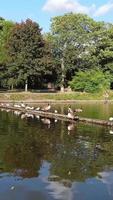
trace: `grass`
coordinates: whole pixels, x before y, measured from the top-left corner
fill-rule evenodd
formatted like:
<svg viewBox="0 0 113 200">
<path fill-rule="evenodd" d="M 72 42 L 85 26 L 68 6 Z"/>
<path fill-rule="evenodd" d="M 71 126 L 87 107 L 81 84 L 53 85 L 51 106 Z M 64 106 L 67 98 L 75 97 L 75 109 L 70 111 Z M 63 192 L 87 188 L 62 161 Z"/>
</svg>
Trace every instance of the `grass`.
<svg viewBox="0 0 113 200">
<path fill-rule="evenodd" d="M 0 101 L 27 101 L 31 102 L 29 101 L 48 100 L 104 100 L 103 93 L 98 93 L 94 94 L 77 92 L 70 92 L 60 93 L 62 92 L 54 93 L 40 93 L 26 92 L 28 93 L 22 92 L 16 92 L 12 93 L 5 92 L 1 93 L 0 94 Z M 111 91 L 109 91 L 109 98 L 107 99 L 112 100 L 113 100 L 113 92 Z"/>
</svg>

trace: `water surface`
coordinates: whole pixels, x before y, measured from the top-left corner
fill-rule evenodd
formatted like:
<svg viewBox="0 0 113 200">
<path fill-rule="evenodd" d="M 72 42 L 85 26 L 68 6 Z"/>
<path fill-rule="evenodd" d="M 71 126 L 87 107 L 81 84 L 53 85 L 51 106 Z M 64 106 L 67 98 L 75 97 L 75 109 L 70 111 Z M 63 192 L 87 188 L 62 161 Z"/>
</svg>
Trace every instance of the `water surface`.
<svg viewBox="0 0 113 200">
<path fill-rule="evenodd" d="M 21 115 L 17 116 L 12 112 L 0 111 L 0 200 L 76 200 L 112 200 L 113 198 L 113 135 L 110 133 L 111 129 L 107 127 L 91 125 L 87 125 L 79 123 L 75 124 L 71 124 L 67 122 L 51 120 L 49 124 L 40 118 L 27 118 L 21 119 Z M 77 105 L 73 104 L 72 108 L 82 107 L 84 112 L 79 115 L 90 117 L 108 119 L 113 113 L 113 104 L 83 104 Z M 62 105 L 57 105 L 52 107 L 52 109 L 57 108 L 59 112 L 67 113 L 67 107 Z"/>
</svg>

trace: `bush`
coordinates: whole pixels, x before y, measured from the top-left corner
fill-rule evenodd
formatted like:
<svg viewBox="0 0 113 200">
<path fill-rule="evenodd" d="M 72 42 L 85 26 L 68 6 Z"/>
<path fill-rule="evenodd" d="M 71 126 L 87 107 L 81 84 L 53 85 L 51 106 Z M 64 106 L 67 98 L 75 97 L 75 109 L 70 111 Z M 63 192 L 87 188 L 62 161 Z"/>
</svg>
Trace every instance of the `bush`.
<svg viewBox="0 0 113 200">
<path fill-rule="evenodd" d="M 70 87 L 75 91 L 80 91 L 84 92 L 83 91 L 92 93 L 95 92 L 99 92 L 110 88 L 110 82 L 111 78 L 109 73 L 102 73 L 104 72 L 98 69 L 96 70 L 91 70 L 83 72 L 84 71 L 80 71 L 73 77 L 72 81 L 69 82 Z"/>
</svg>

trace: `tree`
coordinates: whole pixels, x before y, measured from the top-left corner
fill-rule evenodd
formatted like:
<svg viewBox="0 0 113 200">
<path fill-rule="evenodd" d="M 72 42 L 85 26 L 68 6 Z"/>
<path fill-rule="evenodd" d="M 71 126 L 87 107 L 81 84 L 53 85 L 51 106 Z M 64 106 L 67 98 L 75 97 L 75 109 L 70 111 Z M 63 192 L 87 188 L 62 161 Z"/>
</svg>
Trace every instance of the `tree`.
<svg viewBox="0 0 113 200">
<path fill-rule="evenodd" d="M 17 23 L 16 24 L 12 31 L 12 33 L 8 42 L 8 51 L 11 58 L 11 62 L 9 63 L 8 72 L 10 79 L 13 83 L 17 84 L 20 82 L 24 82 L 25 86 L 25 91 L 27 91 L 29 79 L 34 76 L 39 75 L 37 76 L 41 76 L 42 73 L 46 73 L 44 59 L 44 42 L 43 38 L 41 34 L 41 30 L 36 22 L 32 22 L 32 20 L 28 19 L 25 22 Z"/>
<path fill-rule="evenodd" d="M 66 14 L 63 16 L 54 17 L 52 20 L 51 28 L 51 32 L 49 38 L 52 44 L 52 49 L 57 65 L 57 67 L 60 63 L 62 73 L 61 88 L 63 88 L 64 84 L 64 78 L 69 80 L 69 79 L 74 73 L 80 69 L 81 59 L 83 52 L 86 53 L 86 50 L 89 46 L 91 41 L 90 37 L 93 31 L 94 31 L 94 27 L 98 25 L 94 21 L 94 20 L 90 18 L 86 15 L 80 14 L 76 14 L 68 13 L 70 14 Z"/>
<path fill-rule="evenodd" d="M 14 25 L 14 23 L 10 21 L 8 21 L 2 18 L 0 18 L 0 79 L 2 83 L 3 86 L 4 79 L 7 77 L 6 70 L 7 72 L 7 64 L 10 59 L 10 56 L 9 58 L 7 48 L 6 46 L 8 39 L 10 36 L 11 31 Z"/>
<path fill-rule="evenodd" d="M 77 75 L 73 77 L 72 81 L 70 81 L 70 85 L 73 90 L 78 91 L 93 92 L 97 92 L 102 91 L 108 89 L 110 89 L 110 81 L 111 77 L 109 73 L 104 74 L 101 70 L 97 69 L 98 70 L 90 70 L 83 72 L 84 71 L 80 71 L 76 74 Z"/>
</svg>

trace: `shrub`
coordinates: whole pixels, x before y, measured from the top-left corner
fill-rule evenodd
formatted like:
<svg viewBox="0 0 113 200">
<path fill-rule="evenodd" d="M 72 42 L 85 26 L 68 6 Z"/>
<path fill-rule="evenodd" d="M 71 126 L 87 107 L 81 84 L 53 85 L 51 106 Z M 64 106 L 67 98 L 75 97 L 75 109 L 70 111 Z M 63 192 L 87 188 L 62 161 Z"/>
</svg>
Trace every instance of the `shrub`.
<svg viewBox="0 0 113 200">
<path fill-rule="evenodd" d="M 70 87 L 75 91 L 80 91 L 84 92 L 83 91 L 92 93 L 95 92 L 99 92 L 110 88 L 110 82 L 111 78 L 109 73 L 102 73 L 104 72 L 98 69 L 96 70 L 91 70 L 83 72 L 84 71 L 80 71 L 73 77 L 72 81 L 69 82 Z"/>
</svg>

